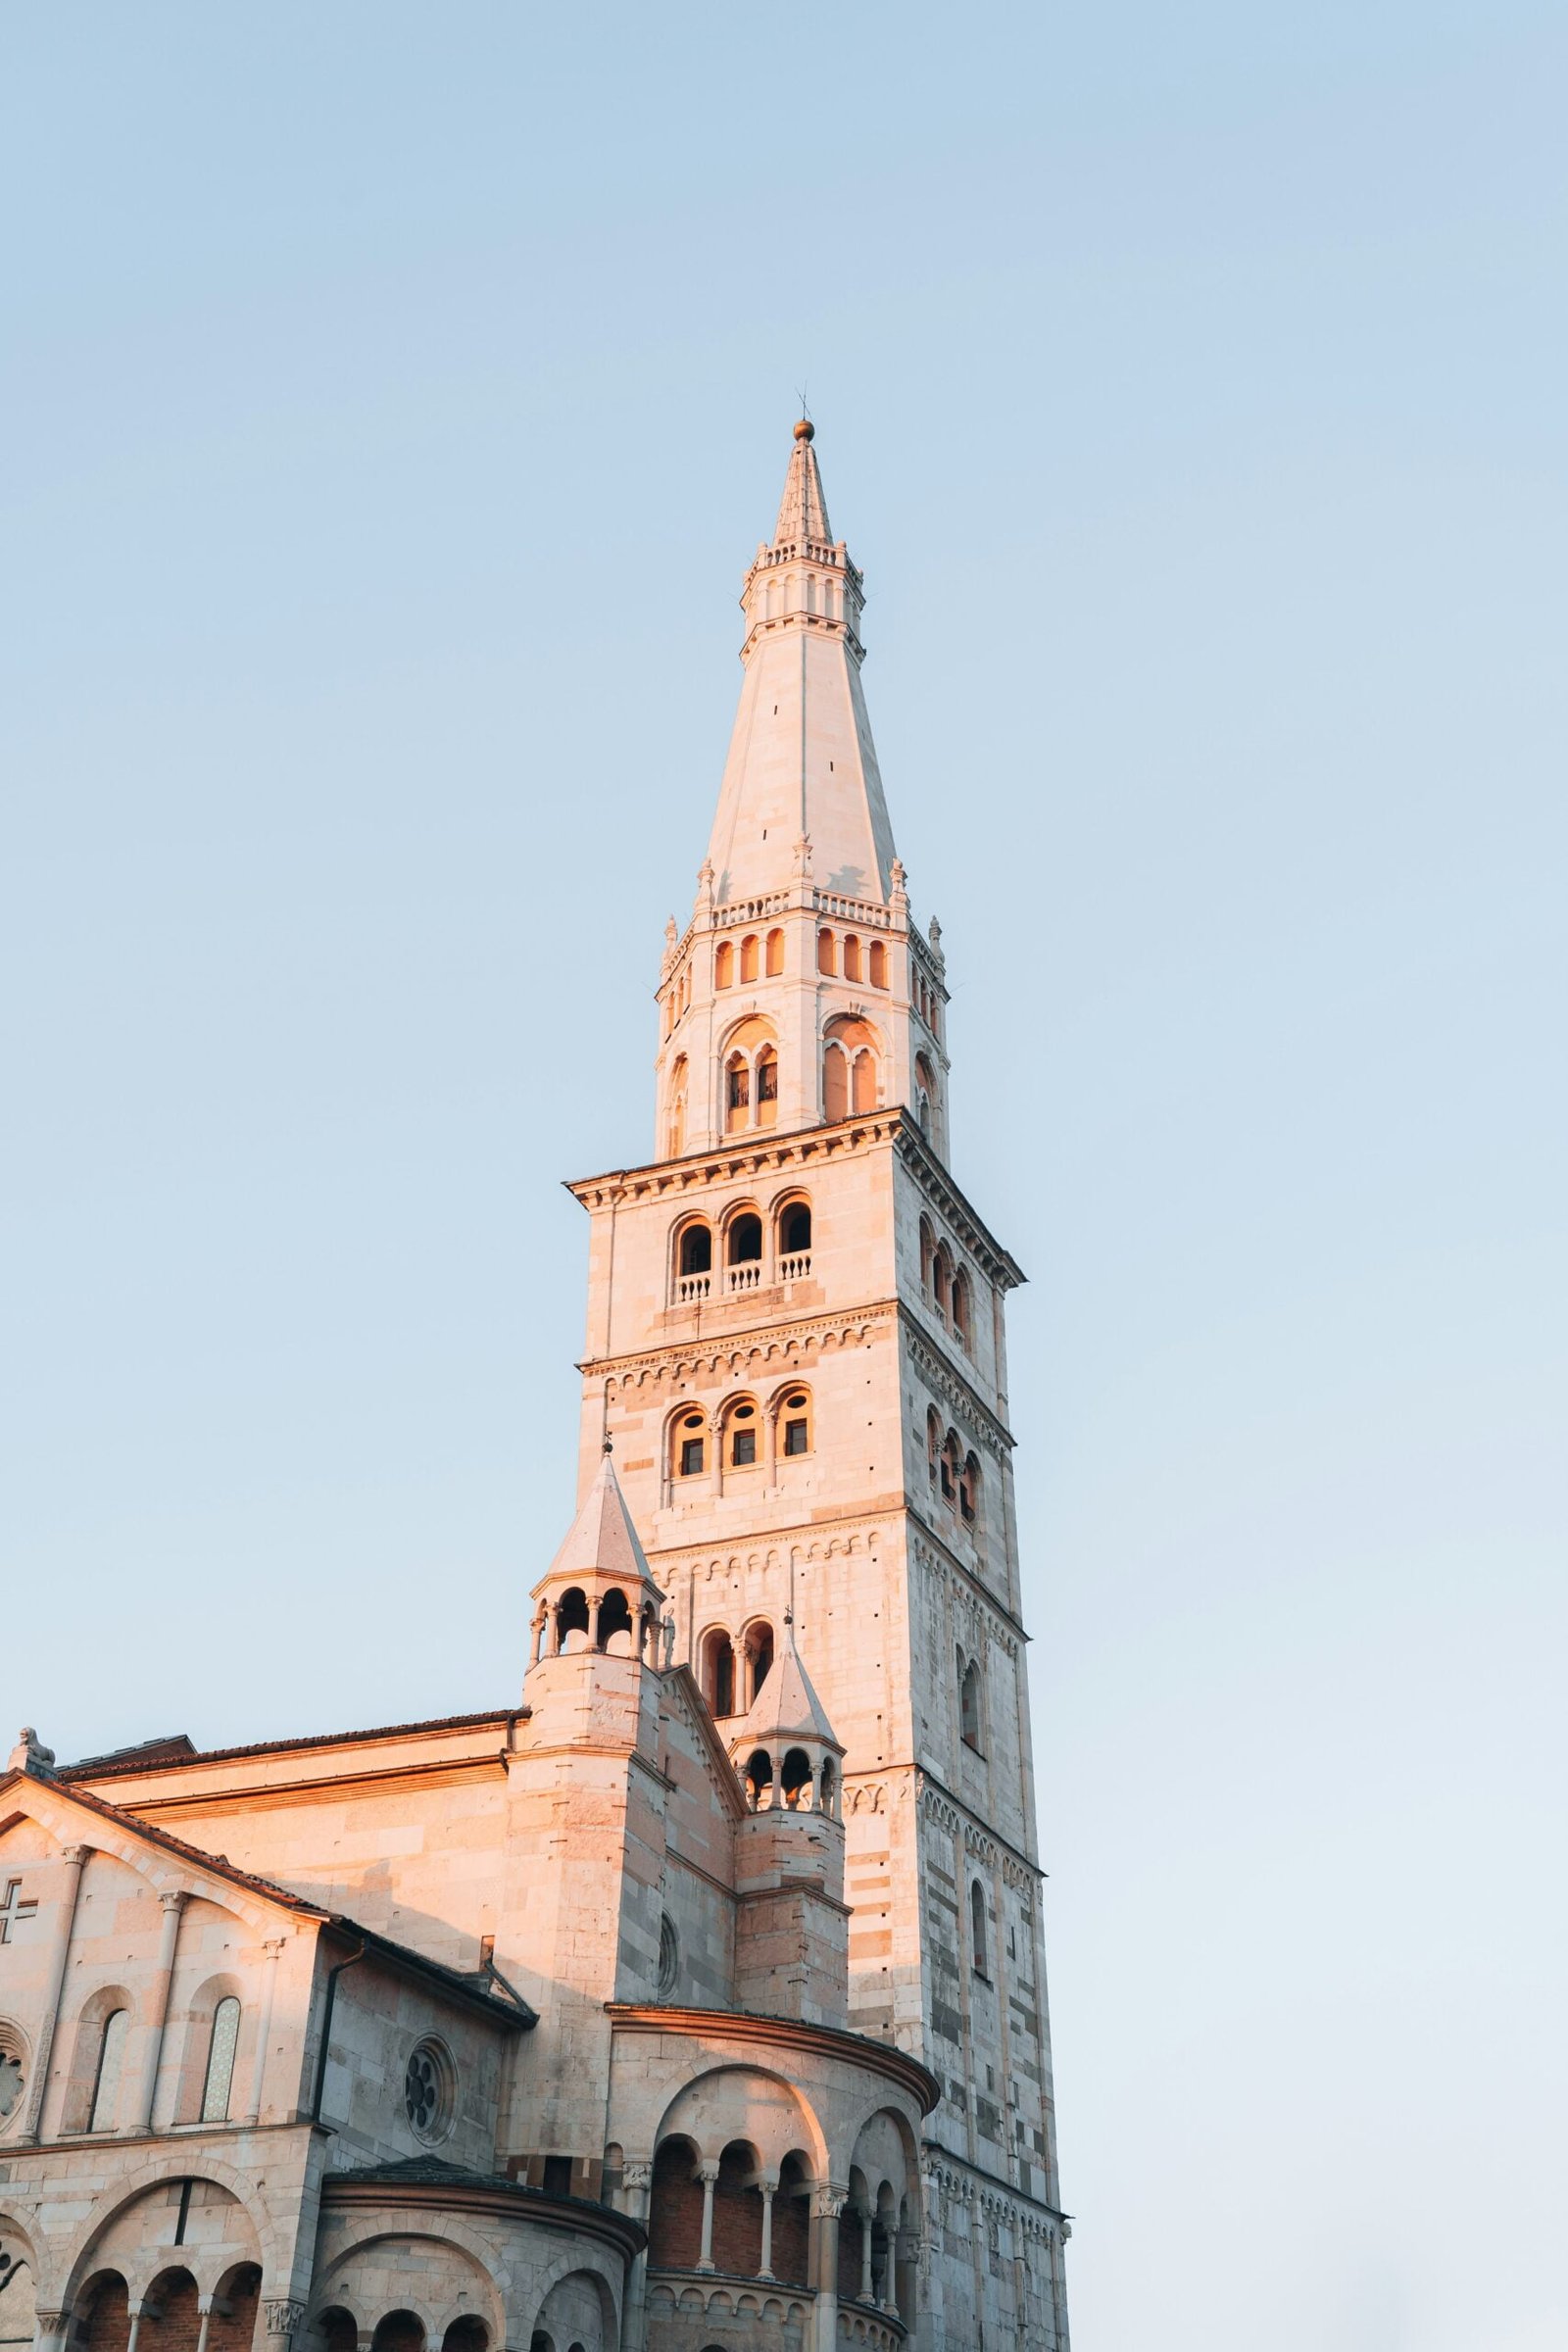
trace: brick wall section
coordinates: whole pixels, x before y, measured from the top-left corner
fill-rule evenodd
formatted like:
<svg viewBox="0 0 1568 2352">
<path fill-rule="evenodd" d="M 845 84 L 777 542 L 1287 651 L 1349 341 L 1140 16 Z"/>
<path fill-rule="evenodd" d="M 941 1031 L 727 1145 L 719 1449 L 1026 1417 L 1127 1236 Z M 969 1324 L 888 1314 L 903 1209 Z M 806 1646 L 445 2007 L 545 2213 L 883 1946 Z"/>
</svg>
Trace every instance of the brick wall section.
<svg viewBox="0 0 1568 2352">
<path fill-rule="evenodd" d="M 649 2260 L 653 2267 L 694 2268 L 701 2250 L 702 2185 L 693 2177 L 695 2159 L 686 2143 L 668 2143 L 657 2153 L 652 2194 Z"/>
<path fill-rule="evenodd" d="M 156 2308 L 144 2313 L 138 2334 L 138 2352 L 194 2352 L 200 2329 L 196 2282 L 188 2271 L 181 2269 L 168 2271 L 153 2282 L 147 2301 Z"/>
<path fill-rule="evenodd" d="M 809 2201 L 806 2194 L 789 2194 L 782 2185 L 774 2200 L 772 2233 L 772 2267 L 775 2278 L 783 2282 L 804 2285 L 808 2283 L 808 2250 Z"/>
<path fill-rule="evenodd" d="M 744 2185 L 755 2165 L 750 2149 L 726 2150 L 720 2160 L 719 2177 L 714 2188 L 712 2235 L 712 2256 L 716 2270 L 753 2278 L 760 2269 L 761 2200 L 759 2189 Z"/>
<path fill-rule="evenodd" d="M 261 2274 L 254 2266 L 247 2266 L 227 2283 L 223 2298 L 230 2308 L 225 2312 L 214 2308 L 209 2331 L 208 2352 L 250 2352 L 256 2332 Z"/>
<path fill-rule="evenodd" d="M 124 2352 L 130 2332 L 126 2282 L 115 2273 L 106 2277 L 93 2294 L 90 2310 L 78 2340 L 84 2352 Z"/>
</svg>

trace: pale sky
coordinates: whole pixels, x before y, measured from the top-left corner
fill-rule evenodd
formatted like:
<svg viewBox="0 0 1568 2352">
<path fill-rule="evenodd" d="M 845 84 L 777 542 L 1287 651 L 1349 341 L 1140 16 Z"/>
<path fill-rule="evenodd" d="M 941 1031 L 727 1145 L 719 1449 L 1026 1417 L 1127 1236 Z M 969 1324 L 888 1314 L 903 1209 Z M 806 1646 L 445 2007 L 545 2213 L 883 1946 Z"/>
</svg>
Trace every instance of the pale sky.
<svg viewBox="0 0 1568 2352">
<path fill-rule="evenodd" d="M 688 911 L 738 686 L 739 579 L 772 517 L 804 382 L 834 524 L 868 574 L 866 684 L 899 848 L 950 953 L 956 1174 L 1031 1275 L 1010 1323 L 1073 2322 L 1080 2352 L 1556 2352 L 1567 2336 L 1563 1848 L 1565 1174 L 1563 884 L 1568 18 L 1524 0 L 1004 10 L 62 5 L 0 10 L 4 1226 L 3 1563 L 10 1709 L 67 1757 L 182 1728 L 206 1745 L 489 1706 L 518 1690 L 531 1586 L 570 1517 L 586 1230 L 561 1184 L 652 1147 L 653 987 L 665 913 Z"/>
</svg>

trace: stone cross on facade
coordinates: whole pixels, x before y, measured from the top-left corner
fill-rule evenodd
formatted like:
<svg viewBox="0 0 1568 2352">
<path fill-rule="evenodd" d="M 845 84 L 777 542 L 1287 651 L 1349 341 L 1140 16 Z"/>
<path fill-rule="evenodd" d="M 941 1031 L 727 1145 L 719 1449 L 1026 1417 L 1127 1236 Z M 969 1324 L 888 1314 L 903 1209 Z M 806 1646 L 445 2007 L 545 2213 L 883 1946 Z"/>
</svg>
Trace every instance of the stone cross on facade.
<svg viewBox="0 0 1568 2352">
<path fill-rule="evenodd" d="M 38 1908 L 36 1898 L 21 1899 L 22 1880 L 13 1878 L 7 1885 L 4 1900 L 0 1902 L 0 1944 L 13 1941 L 12 1929 L 34 1916 Z"/>
</svg>

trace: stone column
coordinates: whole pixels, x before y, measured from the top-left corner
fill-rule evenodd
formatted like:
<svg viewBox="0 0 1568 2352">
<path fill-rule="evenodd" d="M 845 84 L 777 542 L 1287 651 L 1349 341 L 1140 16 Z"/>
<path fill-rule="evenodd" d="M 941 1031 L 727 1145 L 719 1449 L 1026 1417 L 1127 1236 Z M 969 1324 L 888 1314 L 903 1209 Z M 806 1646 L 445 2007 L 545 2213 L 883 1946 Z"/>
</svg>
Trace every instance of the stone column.
<svg viewBox="0 0 1568 2352">
<path fill-rule="evenodd" d="M 160 1894 L 163 1916 L 154 1999 L 154 2013 L 149 2025 L 141 2078 L 129 2121 L 122 2129 L 123 2135 L 138 2136 L 150 2130 L 172 1988 L 178 1931 L 185 1895 L 184 1890 L 165 1888 Z"/>
<path fill-rule="evenodd" d="M 761 2279 L 772 2279 L 772 2218 L 773 2200 L 777 2185 L 777 2176 L 762 2175 L 759 2182 L 762 2203 L 762 2214 L 760 2270 L 759 2275 Z"/>
<path fill-rule="evenodd" d="M 602 1595 L 595 1593 L 589 1601 L 588 1648 L 596 1651 L 599 1647 L 599 1616 Z"/>
<path fill-rule="evenodd" d="M 861 2230 L 861 2255 L 859 2300 L 868 2305 L 874 2301 L 873 2280 L 873 2215 L 868 2205 L 856 2208 Z"/>
<path fill-rule="evenodd" d="M 150 2313 L 157 2317 L 157 2307 L 150 2304 L 144 2296 L 128 2299 L 127 2307 L 129 2318 L 129 2326 L 125 2352 L 136 2352 L 140 2323 L 143 2316 Z"/>
<path fill-rule="evenodd" d="M 33 2352 L 62 2352 L 71 2331 L 71 2313 L 62 2310 L 40 2308 L 35 2309 L 35 2329 L 33 2341 Z"/>
<path fill-rule="evenodd" d="M 814 2329 L 812 2352 L 837 2352 L 839 2226 L 848 2191 L 834 2184 L 812 2190 L 812 2218 L 815 2223 Z"/>
<path fill-rule="evenodd" d="M 210 2326 L 216 2299 L 215 2294 L 198 2295 L 197 2306 L 200 2319 L 200 2325 L 196 2352 L 207 2352 Z"/>
<path fill-rule="evenodd" d="M 718 2172 L 718 2165 L 710 2159 L 700 2165 L 698 2176 L 703 2185 L 703 2205 L 700 2255 L 696 2268 L 703 2272 L 711 2272 L 714 2267 L 711 2254 L 713 2208 L 713 2191 Z"/>
<path fill-rule="evenodd" d="M 64 1847 L 62 1857 L 69 1874 L 66 1891 L 60 1909 L 55 1944 L 50 1959 L 42 2023 L 39 2033 L 27 2112 L 18 2145 L 35 2141 L 40 2136 L 48 2071 L 80 1886 L 82 1869 L 91 1849 L 86 1844 Z"/>
<path fill-rule="evenodd" d="M 278 1958 L 282 1948 L 282 1938 L 266 1942 L 257 2036 L 253 2060 L 249 2097 L 242 2124 L 246 2128 L 257 2125 L 261 2115 Z M 269 2334 L 274 2332 L 269 2324 Z"/>
<path fill-rule="evenodd" d="M 646 2294 L 648 2256 L 646 2247 L 634 2259 L 628 2275 L 621 2331 L 621 2352 L 642 2352 L 646 2339 Z M 628 2158 L 622 2163 L 621 2207 L 630 2217 L 647 2227 L 650 2219 L 653 2162 Z"/>
</svg>

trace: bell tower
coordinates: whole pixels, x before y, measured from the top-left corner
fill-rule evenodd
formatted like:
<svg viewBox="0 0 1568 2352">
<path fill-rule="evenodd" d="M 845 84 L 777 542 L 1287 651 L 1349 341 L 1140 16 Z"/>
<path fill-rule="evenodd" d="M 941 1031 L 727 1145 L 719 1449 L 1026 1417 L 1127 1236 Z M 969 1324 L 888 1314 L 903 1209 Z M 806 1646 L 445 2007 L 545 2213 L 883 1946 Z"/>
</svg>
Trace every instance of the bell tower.
<svg viewBox="0 0 1568 2352">
<path fill-rule="evenodd" d="M 655 1149 L 650 1160 L 572 1185 L 591 1221 L 579 1486 L 592 1490 L 606 1430 L 677 1659 L 689 1663 L 734 1755 L 801 1746 L 833 1795 L 820 1835 L 843 1838 L 852 2027 L 915 2054 L 943 2083 L 923 2153 L 932 2342 L 982 2341 L 990 2277 L 1007 2261 L 1028 2344 L 1065 2348 L 1066 2327 L 1033 1776 L 1007 1405 L 1004 1303 L 1023 1273 L 951 1176 L 946 963 L 936 921 L 918 927 L 890 824 L 861 684 L 864 579 L 830 528 L 810 422 L 797 424 L 776 526 L 745 575 L 741 695 L 710 838 L 686 927 L 668 924 L 660 970 Z M 788 1651 L 842 1756 L 749 1720 L 773 1660 Z M 764 1804 L 754 1837 L 775 1836 Z"/>
</svg>

